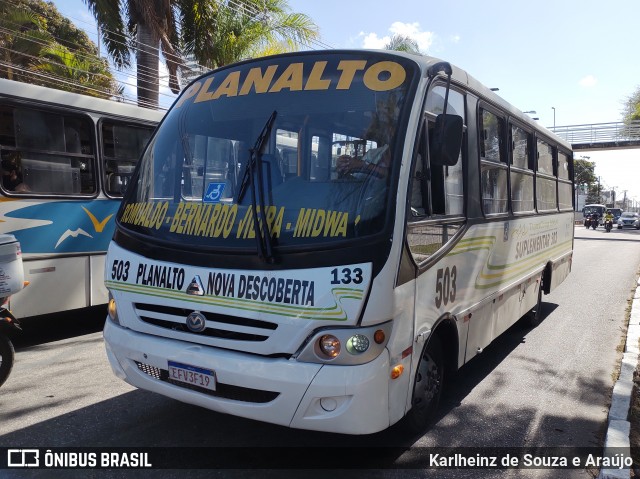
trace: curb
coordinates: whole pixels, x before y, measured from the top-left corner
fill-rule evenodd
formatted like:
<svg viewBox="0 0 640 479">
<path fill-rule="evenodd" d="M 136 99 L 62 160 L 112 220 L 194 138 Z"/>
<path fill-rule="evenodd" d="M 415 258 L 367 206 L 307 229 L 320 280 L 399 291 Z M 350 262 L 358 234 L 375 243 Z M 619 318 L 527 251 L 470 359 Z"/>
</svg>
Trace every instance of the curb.
<svg viewBox="0 0 640 479">
<path fill-rule="evenodd" d="M 627 418 L 630 409 L 634 375 L 640 358 L 639 342 L 640 338 L 640 280 L 638 280 L 638 286 L 634 295 L 622 362 L 619 376 L 614 386 L 608 420 L 608 425 L 604 448 L 605 452 L 604 456 L 607 456 L 606 451 L 614 447 L 618 451 L 622 448 L 629 452 L 624 455 L 630 455 L 630 423 Z M 631 469 L 625 468 L 621 469 L 607 468 L 599 471 L 598 479 L 628 479 L 631 473 Z"/>
</svg>

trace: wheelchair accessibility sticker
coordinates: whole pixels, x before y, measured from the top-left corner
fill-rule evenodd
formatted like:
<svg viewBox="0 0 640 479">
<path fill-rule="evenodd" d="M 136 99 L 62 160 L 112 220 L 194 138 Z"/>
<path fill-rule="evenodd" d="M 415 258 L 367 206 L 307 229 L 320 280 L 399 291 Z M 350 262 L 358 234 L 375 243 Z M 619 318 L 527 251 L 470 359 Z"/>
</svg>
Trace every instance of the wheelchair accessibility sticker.
<svg viewBox="0 0 640 479">
<path fill-rule="evenodd" d="M 225 187 L 225 183 L 209 183 L 205 194 L 203 200 L 204 203 L 216 203 L 220 202 Z"/>
</svg>

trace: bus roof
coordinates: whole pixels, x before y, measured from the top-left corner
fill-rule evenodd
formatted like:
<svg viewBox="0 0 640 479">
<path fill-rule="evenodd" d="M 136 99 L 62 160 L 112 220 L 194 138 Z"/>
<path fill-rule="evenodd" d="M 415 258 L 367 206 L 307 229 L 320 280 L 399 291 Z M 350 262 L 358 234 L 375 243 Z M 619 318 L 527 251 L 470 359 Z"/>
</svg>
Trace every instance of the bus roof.
<svg viewBox="0 0 640 479">
<path fill-rule="evenodd" d="M 41 86 L 4 79 L 0 79 L 0 97 L 19 99 L 25 98 L 33 101 L 51 105 L 60 105 L 87 112 L 96 112 L 105 113 L 116 116 L 135 118 L 152 122 L 159 122 L 166 112 L 162 110 L 154 110 L 140 107 L 130 104 L 73 93 Z"/>
<path fill-rule="evenodd" d="M 521 122 L 530 126 L 534 129 L 553 139 L 556 142 L 564 146 L 568 151 L 572 151 L 572 147 L 570 143 L 561 138 L 551 131 L 505 100 L 464 70 L 455 66 L 450 64 L 452 68 L 452 82 L 464 85 L 468 89 L 476 93 L 486 101 L 493 104 L 516 118 Z M 398 52 L 400 54 L 415 59 L 421 66 L 425 75 L 432 66 L 443 61 L 438 58 Z"/>
</svg>

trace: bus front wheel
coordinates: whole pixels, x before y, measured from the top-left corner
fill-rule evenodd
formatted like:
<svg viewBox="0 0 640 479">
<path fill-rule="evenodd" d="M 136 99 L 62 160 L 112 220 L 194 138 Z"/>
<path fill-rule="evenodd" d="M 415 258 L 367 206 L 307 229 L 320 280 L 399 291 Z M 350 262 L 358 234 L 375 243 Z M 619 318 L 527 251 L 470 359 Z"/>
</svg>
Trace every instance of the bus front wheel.
<svg viewBox="0 0 640 479">
<path fill-rule="evenodd" d="M 407 415 L 405 423 L 408 429 L 412 432 L 416 433 L 424 431 L 430 424 L 438 405 L 442 393 L 444 377 L 444 358 L 440 341 L 438 337 L 434 336 L 429 341 L 424 350 L 419 364 L 414 383 L 412 399 L 412 407 Z"/>
</svg>

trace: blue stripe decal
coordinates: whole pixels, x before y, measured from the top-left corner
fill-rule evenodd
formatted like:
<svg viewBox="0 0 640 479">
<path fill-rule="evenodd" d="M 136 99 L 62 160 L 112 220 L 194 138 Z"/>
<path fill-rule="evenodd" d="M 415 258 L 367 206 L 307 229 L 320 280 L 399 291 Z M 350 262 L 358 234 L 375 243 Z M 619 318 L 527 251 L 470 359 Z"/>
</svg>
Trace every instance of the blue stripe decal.
<svg viewBox="0 0 640 479">
<path fill-rule="evenodd" d="M 93 200 L 91 201 L 49 201 L 25 207 L 5 213 L 5 231 L 14 235 L 20 243 L 23 253 L 31 254 L 76 253 L 106 251 L 114 233 L 115 215 L 121 202 L 117 200 Z M 10 218 L 46 221 L 47 223 L 13 231 Z"/>
</svg>

